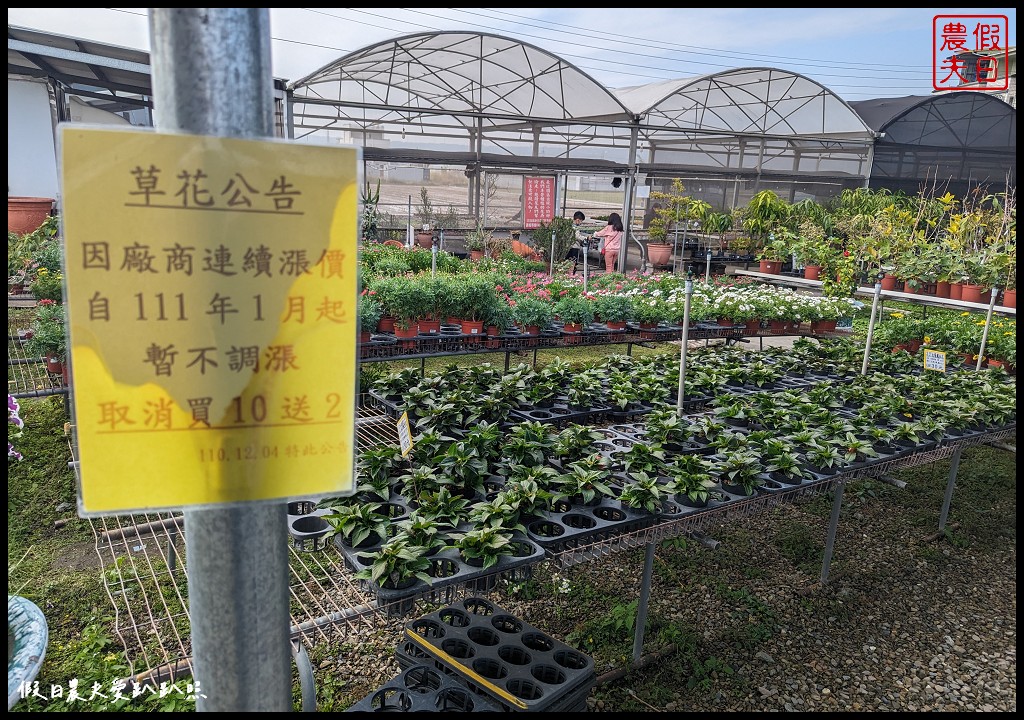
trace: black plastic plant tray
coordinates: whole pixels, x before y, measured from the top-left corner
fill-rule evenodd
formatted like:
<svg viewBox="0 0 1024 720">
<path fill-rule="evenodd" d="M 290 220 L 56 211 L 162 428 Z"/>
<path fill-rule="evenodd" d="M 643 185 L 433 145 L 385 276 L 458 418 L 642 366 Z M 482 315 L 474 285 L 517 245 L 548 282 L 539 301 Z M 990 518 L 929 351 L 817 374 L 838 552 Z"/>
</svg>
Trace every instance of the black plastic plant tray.
<svg viewBox="0 0 1024 720">
<path fill-rule="evenodd" d="M 580 410 L 570 409 L 566 404 L 556 403 L 546 408 L 515 409 L 510 411 L 509 417 L 518 421 L 538 421 L 543 423 L 560 425 L 572 423 L 585 423 L 596 415 L 605 414 L 611 407 L 602 405 Z"/>
<path fill-rule="evenodd" d="M 509 711 L 555 711 L 578 707 L 595 683 L 596 677 L 593 659 L 510 614 L 499 606 L 483 598 L 467 597 L 460 601 L 407 623 L 403 640 L 411 640 L 440 664 L 449 668 L 472 689 L 487 696 Z"/>
<path fill-rule="evenodd" d="M 586 505 L 573 503 L 563 499 L 556 502 L 552 510 L 543 512 L 539 517 L 526 525 L 528 537 L 547 551 L 558 552 L 648 527 L 657 519 L 653 514 L 622 506 L 618 500 L 603 498 L 597 505 Z"/>
<path fill-rule="evenodd" d="M 386 398 L 377 391 L 370 389 L 368 394 L 379 408 L 385 411 L 387 415 L 395 419 L 400 418 L 404 411 L 397 403 Z"/>
<path fill-rule="evenodd" d="M 488 698 L 476 693 L 457 676 L 426 665 L 422 664 L 409 666 L 362 700 L 348 708 L 345 712 L 503 712 L 503 707 Z"/>
<path fill-rule="evenodd" d="M 317 502 L 313 500 L 301 500 L 287 503 L 287 524 L 291 546 L 300 551 L 317 551 L 325 549 L 330 541 L 328 534 L 331 528 L 323 516 L 329 514 L 330 510 L 316 508 Z"/>
<path fill-rule="evenodd" d="M 448 547 L 431 556 L 431 566 L 426 573 L 432 577 L 430 585 L 420 580 L 402 589 L 388 589 L 364 580 L 364 587 L 376 596 L 378 605 L 392 605 L 404 599 L 420 595 L 427 591 L 464 583 L 478 582 L 483 587 L 500 574 L 521 569 L 542 560 L 545 555 L 543 548 L 520 532 L 514 531 L 513 540 L 521 554 L 500 557 L 497 564 L 485 570 L 471 565 L 462 559 L 457 548 Z M 359 552 L 370 552 L 381 547 L 377 545 L 355 549 L 336 541 L 335 545 L 342 553 L 349 568 L 356 570 L 366 567 L 372 560 L 358 556 Z M 452 532 L 463 532 L 472 528 L 465 523 Z"/>
<path fill-rule="evenodd" d="M 620 409 L 616 406 L 611 407 L 605 414 L 611 418 L 621 420 L 626 420 L 649 413 L 654 409 L 652 405 L 636 404 L 624 409 Z"/>
</svg>

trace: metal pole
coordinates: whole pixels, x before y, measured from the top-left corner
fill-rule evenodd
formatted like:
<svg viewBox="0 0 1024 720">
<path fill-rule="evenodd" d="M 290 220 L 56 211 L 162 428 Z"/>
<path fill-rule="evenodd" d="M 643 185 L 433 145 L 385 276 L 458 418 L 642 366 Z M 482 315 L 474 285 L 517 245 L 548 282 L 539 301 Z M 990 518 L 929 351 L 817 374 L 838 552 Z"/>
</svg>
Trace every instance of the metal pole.
<svg viewBox="0 0 1024 720">
<path fill-rule="evenodd" d="M 951 465 L 938 525 L 938 529 L 941 533 L 945 529 L 957 474 L 962 450 L 962 446 L 957 446 L 954 450 L 951 460 Z"/>
<path fill-rule="evenodd" d="M 710 279 L 710 272 L 712 256 L 712 251 L 708 250 L 706 261 L 705 283 L 709 283 Z"/>
<path fill-rule="evenodd" d="M 633 658 L 633 663 L 639 662 L 642 652 L 644 634 L 653 574 L 653 565 L 655 550 L 655 543 L 647 543 L 645 550 L 645 557 L 643 574 L 634 635 Z"/>
<path fill-rule="evenodd" d="M 588 291 L 588 264 L 589 252 L 590 238 L 587 239 L 583 246 L 583 253 L 584 257 L 583 266 L 583 291 L 585 295 Z"/>
<path fill-rule="evenodd" d="M 685 280 L 684 311 L 683 325 L 681 342 L 679 375 L 677 401 L 677 411 L 678 415 L 682 416 L 684 403 L 686 363 L 688 340 L 688 330 L 691 300 L 693 289 L 693 281 L 689 279 Z"/>
<path fill-rule="evenodd" d="M 287 523 L 285 502 L 273 502 L 184 510 L 185 534 L 194 677 L 202 686 L 197 698 L 197 711 L 292 711 L 289 629 L 288 550 L 283 533 Z M 273 137 L 273 82 L 271 65 L 269 9 L 265 8 L 154 8 L 150 10 L 151 57 L 155 124 L 158 131 L 249 138 Z"/>
<path fill-rule="evenodd" d="M 976 366 L 976 370 L 980 370 L 983 360 L 984 353 L 990 328 L 993 311 L 999 289 L 996 287 L 992 287 L 990 295 L 990 302 L 988 308 L 987 315 L 977 361 Z"/>
<path fill-rule="evenodd" d="M 872 309 L 867 330 L 861 374 L 866 376 L 868 368 L 870 352 L 872 342 L 874 326 L 881 293 L 881 286 L 880 282 L 875 282 Z"/>
<path fill-rule="evenodd" d="M 836 483 L 835 495 L 827 535 L 820 580 L 823 586 L 827 581 L 832 557 L 835 538 L 840 514 L 842 498 L 846 482 L 845 480 Z"/>
<path fill-rule="evenodd" d="M 432 259 L 431 262 L 431 271 L 432 277 L 436 277 L 437 252 L 438 250 L 436 241 L 432 241 L 431 250 Z"/>
<path fill-rule="evenodd" d="M 412 203 L 411 193 L 408 197 L 407 212 L 407 230 L 406 247 L 411 248 L 414 242 L 414 232 L 412 224 L 412 211 L 411 207 Z"/>
<path fill-rule="evenodd" d="M 556 232 L 552 229 L 551 240 L 551 247 L 549 263 L 549 275 L 553 276 L 554 257 L 555 251 Z"/>
</svg>

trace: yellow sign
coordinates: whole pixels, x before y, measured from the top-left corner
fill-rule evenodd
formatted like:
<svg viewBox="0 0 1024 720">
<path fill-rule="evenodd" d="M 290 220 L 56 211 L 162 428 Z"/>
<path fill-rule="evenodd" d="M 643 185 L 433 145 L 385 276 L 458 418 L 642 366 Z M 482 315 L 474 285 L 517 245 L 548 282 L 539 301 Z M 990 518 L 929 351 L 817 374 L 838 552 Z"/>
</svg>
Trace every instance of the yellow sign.
<svg viewBox="0 0 1024 720">
<path fill-rule="evenodd" d="M 357 150 L 274 141 L 163 134 L 138 130 L 111 130 L 61 126 L 62 196 L 71 363 L 80 473 L 80 513 L 95 514 L 352 492 L 357 343 Z"/>
<path fill-rule="evenodd" d="M 946 372 L 946 353 L 941 351 L 925 349 L 923 353 L 923 367 L 927 370 L 933 370 L 941 372 Z"/>
<path fill-rule="evenodd" d="M 413 447 L 412 435 L 407 412 L 404 412 L 396 423 L 397 432 L 400 442 L 401 454 L 403 458 L 407 457 Z"/>
</svg>

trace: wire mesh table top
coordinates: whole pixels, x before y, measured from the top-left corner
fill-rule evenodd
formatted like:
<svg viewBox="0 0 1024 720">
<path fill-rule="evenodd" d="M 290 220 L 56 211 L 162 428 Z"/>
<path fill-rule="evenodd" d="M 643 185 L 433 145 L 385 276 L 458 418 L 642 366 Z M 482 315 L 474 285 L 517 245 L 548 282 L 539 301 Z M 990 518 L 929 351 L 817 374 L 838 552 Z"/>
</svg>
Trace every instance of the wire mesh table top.
<svg viewBox="0 0 1024 720">
<path fill-rule="evenodd" d="M 96 550 L 103 567 L 103 581 L 114 610 L 115 632 L 123 644 L 137 681 L 172 681 L 191 674 L 190 630 L 184 548 L 184 516 L 181 511 L 92 518 Z M 544 559 L 564 568 L 678 536 L 704 532 L 722 522 L 737 520 L 807 495 L 823 493 L 851 480 L 880 476 L 891 471 L 931 463 L 950 457 L 960 447 L 996 442 L 1015 436 L 1016 428 L 949 441 L 933 449 L 850 470 L 787 490 L 754 496 L 704 512 L 663 520 L 646 527 L 544 553 Z M 389 609 L 379 607 L 374 594 L 354 578 L 340 551 L 331 543 L 321 550 L 309 552 L 290 547 L 289 589 L 293 640 L 310 646 L 333 641 L 349 641 L 388 622 Z M 380 408 L 363 401 L 355 424 L 359 450 L 384 444 L 398 446 L 395 422 Z M 430 601 L 449 602 L 467 589 L 456 584 L 420 593 Z"/>
</svg>

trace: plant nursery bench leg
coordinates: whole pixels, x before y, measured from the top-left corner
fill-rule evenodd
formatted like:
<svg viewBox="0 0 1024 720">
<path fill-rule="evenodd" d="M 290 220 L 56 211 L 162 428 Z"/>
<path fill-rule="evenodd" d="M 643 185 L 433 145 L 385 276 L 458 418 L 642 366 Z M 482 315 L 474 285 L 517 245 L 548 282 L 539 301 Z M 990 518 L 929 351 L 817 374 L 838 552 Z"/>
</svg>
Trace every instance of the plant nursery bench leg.
<svg viewBox="0 0 1024 720">
<path fill-rule="evenodd" d="M 963 447 L 959 446 L 955 448 L 951 458 L 951 466 L 943 503 L 940 513 L 938 528 L 940 533 L 945 530 L 947 520 L 956 478 L 958 471 L 962 448 Z"/>
<path fill-rule="evenodd" d="M 841 508 L 843 494 L 846 482 L 844 479 L 835 484 L 835 493 L 823 557 L 822 569 L 820 579 L 820 585 L 824 585 L 827 583 L 834 544 Z"/>
<path fill-rule="evenodd" d="M 633 664 L 637 663 L 641 660 L 645 627 L 652 581 L 655 550 L 655 542 L 649 542 L 646 546 L 642 582 L 636 621 L 633 650 Z"/>
<path fill-rule="evenodd" d="M 314 675 L 309 657 L 301 640 L 295 639 L 291 640 L 292 649 L 292 655 L 297 667 L 300 682 L 303 712 L 317 712 Z"/>
</svg>

